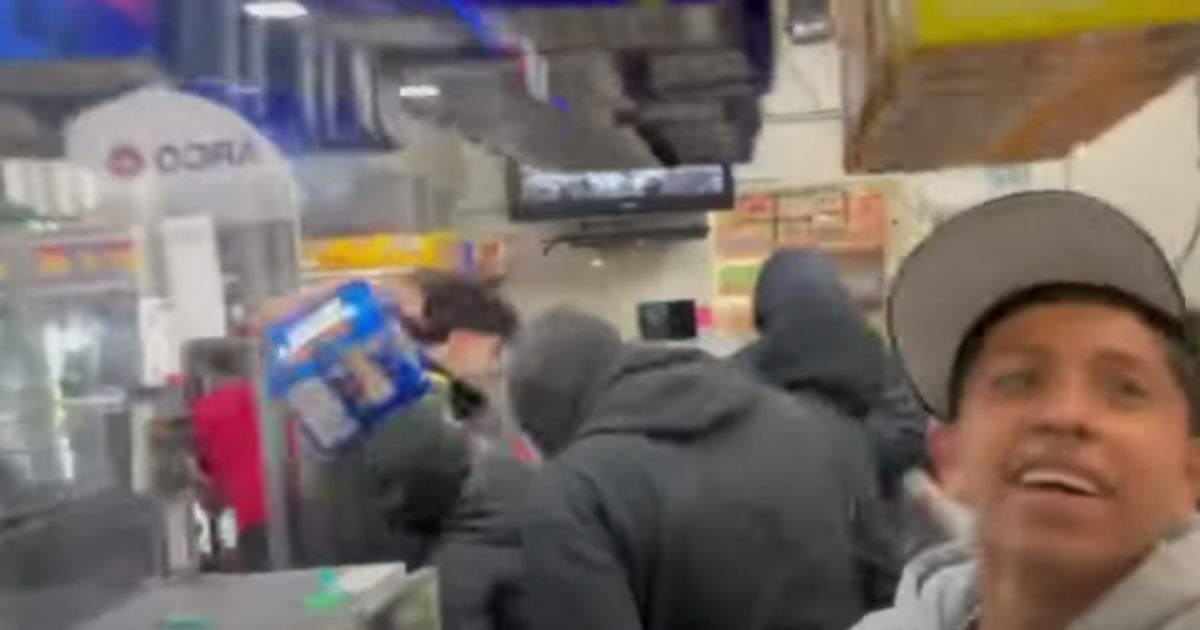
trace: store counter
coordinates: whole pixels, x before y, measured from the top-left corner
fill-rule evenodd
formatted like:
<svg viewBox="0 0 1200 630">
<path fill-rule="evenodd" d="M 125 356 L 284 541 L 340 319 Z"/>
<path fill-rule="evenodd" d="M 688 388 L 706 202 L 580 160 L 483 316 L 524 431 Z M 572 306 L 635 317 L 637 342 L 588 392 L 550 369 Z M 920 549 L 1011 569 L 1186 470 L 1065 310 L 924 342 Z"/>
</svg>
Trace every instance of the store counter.
<svg viewBox="0 0 1200 630">
<path fill-rule="evenodd" d="M 81 626 L 77 630 L 325 630 L 440 630 L 436 573 L 431 568 L 406 576 L 402 565 L 391 564 L 247 575 L 207 575 L 149 585 L 112 610 Z"/>
</svg>

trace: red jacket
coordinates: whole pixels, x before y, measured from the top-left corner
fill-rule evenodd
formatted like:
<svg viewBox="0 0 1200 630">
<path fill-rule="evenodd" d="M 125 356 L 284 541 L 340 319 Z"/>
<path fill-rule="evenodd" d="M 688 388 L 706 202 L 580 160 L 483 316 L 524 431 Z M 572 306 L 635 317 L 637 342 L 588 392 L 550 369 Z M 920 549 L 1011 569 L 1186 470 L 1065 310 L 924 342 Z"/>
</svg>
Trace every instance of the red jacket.
<svg viewBox="0 0 1200 630">
<path fill-rule="evenodd" d="M 195 441 L 197 453 L 204 472 L 209 476 L 217 496 L 235 511 L 240 531 L 263 524 L 266 519 L 260 437 L 256 408 L 255 391 L 253 384 L 248 378 L 221 384 L 197 399 L 193 406 Z"/>
</svg>

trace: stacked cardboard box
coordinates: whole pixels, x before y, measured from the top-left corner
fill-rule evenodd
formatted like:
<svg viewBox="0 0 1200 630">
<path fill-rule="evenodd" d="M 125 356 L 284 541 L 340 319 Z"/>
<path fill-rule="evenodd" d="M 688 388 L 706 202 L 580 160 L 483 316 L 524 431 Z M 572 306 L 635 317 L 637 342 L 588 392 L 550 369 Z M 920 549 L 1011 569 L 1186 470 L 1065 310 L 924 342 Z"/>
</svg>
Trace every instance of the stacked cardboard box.
<svg viewBox="0 0 1200 630">
<path fill-rule="evenodd" d="M 845 0 L 838 5 L 839 38 L 843 53 L 844 97 L 848 170 L 859 172 L 927 170 L 955 165 L 1028 161 L 1055 158 L 1092 139 L 1196 69 L 1200 56 L 1200 0 L 901 0 Z"/>
</svg>

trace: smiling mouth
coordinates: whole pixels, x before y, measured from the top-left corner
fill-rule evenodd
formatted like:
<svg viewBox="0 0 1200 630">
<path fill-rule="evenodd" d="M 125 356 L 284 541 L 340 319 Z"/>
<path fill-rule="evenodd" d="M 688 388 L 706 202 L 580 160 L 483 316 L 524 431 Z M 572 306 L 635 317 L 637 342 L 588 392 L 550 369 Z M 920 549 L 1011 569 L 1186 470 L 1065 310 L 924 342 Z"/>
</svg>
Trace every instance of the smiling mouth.
<svg viewBox="0 0 1200 630">
<path fill-rule="evenodd" d="M 1031 466 L 1021 471 L 1015 478 L 1015 484 L 1024 489 L 1045 492 L 1054 492 L 1072 496 L 1090 498 L 1100 498 L 1109 494 L 1108 488 L 1099 481 L 1087 474 L 1066 468 L 1050 466 Z"/>
</svg>

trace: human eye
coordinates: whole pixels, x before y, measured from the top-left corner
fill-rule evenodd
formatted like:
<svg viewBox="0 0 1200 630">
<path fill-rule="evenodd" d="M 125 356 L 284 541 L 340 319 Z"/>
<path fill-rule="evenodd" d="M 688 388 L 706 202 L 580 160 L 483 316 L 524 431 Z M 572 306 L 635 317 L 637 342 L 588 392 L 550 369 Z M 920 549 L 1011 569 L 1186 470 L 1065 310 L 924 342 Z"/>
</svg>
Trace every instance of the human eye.
<svg viewBox="0 0 1200 630">
<path fill-rule="evenodd" d="M 1116 374 L 1107 379 L 1105 386 L 1109 399 L 1120 406 L 1132 406 L 1140 404 L 1150 396 L 1150 388 L 1140 379 L 1133 375 L 1125 374 Z"/>
<path fill-rule="evenodd" d="M 1031 366 L 1015 366 L 999 369 L 988 379 L 989 388 L 994 392 L 1008 396 L 1019 395 L 1029 393 L 1037 388 L 1041 380 L 1040 372 Z"/>
</svg>

